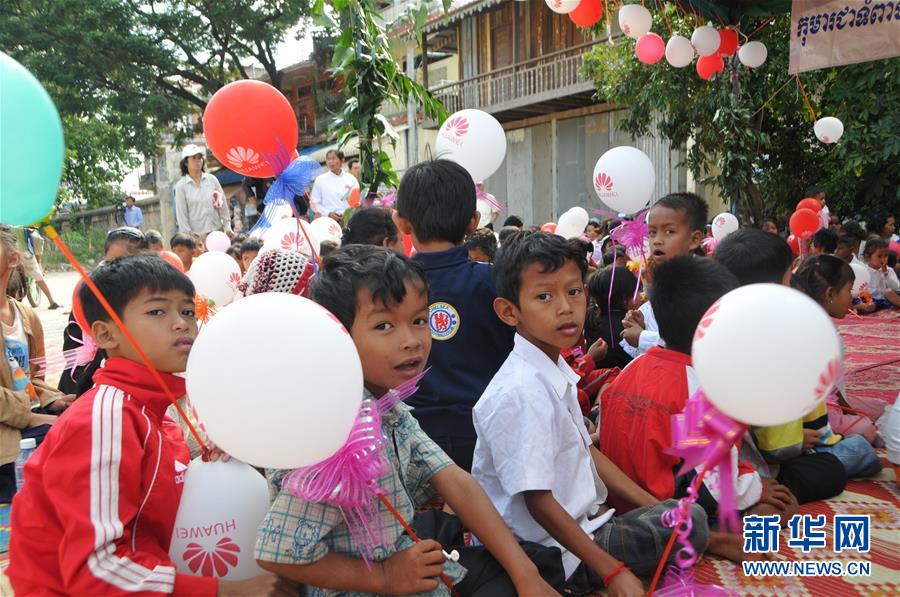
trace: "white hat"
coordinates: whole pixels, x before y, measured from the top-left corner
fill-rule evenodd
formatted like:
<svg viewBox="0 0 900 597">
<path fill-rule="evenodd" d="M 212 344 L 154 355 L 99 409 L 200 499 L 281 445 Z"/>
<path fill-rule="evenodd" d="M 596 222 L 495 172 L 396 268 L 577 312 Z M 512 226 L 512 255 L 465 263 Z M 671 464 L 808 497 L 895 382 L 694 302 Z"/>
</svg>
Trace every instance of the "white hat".
<svg viewBox="0 0 900 597">
<path fill-rule="evenodd" d="M 195 144 L 188 144 L 182 149 L 181 156 L 182 160 L 191 156 L 199 154 L 203 155 L 205 158 L 205 150 L 197 145 Z"/>
</svg>

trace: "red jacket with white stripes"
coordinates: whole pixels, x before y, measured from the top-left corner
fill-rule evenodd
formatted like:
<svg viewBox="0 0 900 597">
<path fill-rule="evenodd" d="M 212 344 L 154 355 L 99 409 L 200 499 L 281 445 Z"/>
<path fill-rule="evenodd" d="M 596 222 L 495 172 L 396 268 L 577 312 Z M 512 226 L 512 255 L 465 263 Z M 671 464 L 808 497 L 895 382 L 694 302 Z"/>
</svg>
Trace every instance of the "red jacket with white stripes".
<svg viewBox="0 0 900 597">
<path fill-rule="evenodd" d="M 216 595 L 217 579 L 177 574 L 168 552 L 189 454 L 179 427 L 164 415 L 169 402 L 146 366 L 125 359 L 112 358 L 94 375 L 95 386 L 72 405 L 52 428 L 25 468 L 25 485 L 15 497 L 11 524 L 10 563 L 6 573 L 17 595 Z M 163 372 L 162 377 L 176 396 L 184 395 L 184 379 Z"/>
</svg>

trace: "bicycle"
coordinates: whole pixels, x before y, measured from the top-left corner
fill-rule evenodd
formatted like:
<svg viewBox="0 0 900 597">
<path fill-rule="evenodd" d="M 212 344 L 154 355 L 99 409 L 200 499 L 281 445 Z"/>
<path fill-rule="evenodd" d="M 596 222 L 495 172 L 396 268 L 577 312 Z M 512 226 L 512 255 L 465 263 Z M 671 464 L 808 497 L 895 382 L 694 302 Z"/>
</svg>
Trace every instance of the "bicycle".
<svg viewBox="0 0 900 597">
<path fill-rule="evenodd" d="M 10 279 L 8 287 L 8 294 L 20 302 L 26 299 L 33 308 L 37 308 L 42 300 L 42 293 L 36 282 L 26 274 L 23 266 L 19 265 L 12 273 Z"/>
</svg>

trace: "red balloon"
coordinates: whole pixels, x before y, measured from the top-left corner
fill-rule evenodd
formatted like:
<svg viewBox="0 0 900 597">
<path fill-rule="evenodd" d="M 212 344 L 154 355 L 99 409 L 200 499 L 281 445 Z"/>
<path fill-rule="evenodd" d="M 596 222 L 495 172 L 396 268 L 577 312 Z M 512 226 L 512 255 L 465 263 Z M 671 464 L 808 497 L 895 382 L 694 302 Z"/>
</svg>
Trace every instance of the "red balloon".
<svg viewBox="0 0 900 597">
<path fill-rule="evenodd" d="M 351 190 L 348 197 L 348 205 L 352 208 L 359 208 L 361 199 L 360 194 L 360 190 L 358 187 Z"/>
<path fill-rule="evenodd" d="M 720 40 L 720 45 L 718 50 L 718 54 L 723 57 L 732 56 L 737 51 L 738 45 L 738 36 L 736 31 L 730 28 L 727 28 L 719 30 Z"/>
<path fill-rule="evenodd" d="M 806 239 L 811 237 L 819 228 L 821 224 L 817 213 L 812 210 L 805 208 L 799 208 L 792 215 L 789 222 L 789 226 L 792 234 L 796 236 L 800 239 Z"/>
<path fill-rule="evenodd" d="M 580 4 L 572 11 L 569 14 L 569 18 L 577 25 L 581 27 L 588 27 L 592 26 L 598 22 L 602 15 L 602 7 L 601 0 L 581 0 Z"/>
<path fill-rule="evenodd" d="M 652 32 L 650 32 L 638 38 L 635 48 L 635 53 L 640 62 L 647 64 L 655 64 L 662 58 L 665 53 L 665 43 L 660 36 Z"/>
<path fill-rule="evenodd" d="M 548 222 L 541 226 L 540 231 L 552 234 L 556 232 L 557 224 L 552 222 Z"/>
<path fill-rule="evenodd" d="M 709 56 L 700 56 L 697 61 L 696 66 L 696 70 L 699 76 L 705 80 L 710 80 L 716 73 L 720 73 L 724 71 L 724 62 L 722 57 L 714 54 Z"/>
<path fill-rule="evenodd" d="M 285 96 L 269 84 L 253 80 L 239 80 L 224 86 L 213 95 L 204 111 L 203 122 L 204 135 L 212 152 L 223 165 L 238 173 L 259 178 L 272 177 L 277 175 L 264 156 L 277 154 L 282 146 L 295 157 L 298 134 L 298 125 L 293 109 Z"/>
<path fill-rule="evenodd" d="M 808 209 L 813 211 L 817 213 L 821 211 L 822 207 L 821 203 L 817 199 L 813 198 L 804 198 L 797 204 L 796 209 Z"/>
<path fill-rule="evenodd" d="M 792 234 L 787 237 L 787 242 L 795 256 L 800 253 L 800 246 L 798 238 Z"/>
<path fill-rule="evenodd" d="M 403 234 L 402 238 L 404 249 L 405 254 L 410 257 L 415 254 L 415 250 L 413 245 L 412 240 L 410 235 Z"/>
<path fill-rule="evenodd" d="M 183 263 L 181 259 L 178 255 L 171 251 L 162 251 L 158 253 L 161 258 L 184 274 L 184 267 Z"/>
</svg>

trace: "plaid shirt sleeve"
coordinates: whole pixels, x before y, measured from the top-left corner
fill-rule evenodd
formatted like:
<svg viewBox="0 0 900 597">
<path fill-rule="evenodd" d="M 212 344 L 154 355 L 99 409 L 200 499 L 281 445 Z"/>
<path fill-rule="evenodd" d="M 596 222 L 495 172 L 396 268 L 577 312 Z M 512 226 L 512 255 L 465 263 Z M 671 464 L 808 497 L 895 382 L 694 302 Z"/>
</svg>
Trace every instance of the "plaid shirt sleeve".
<svg viewBox="0 0 900 597">
<path fill-rule="evenodd" d="M 324 503 L 314 503 L 306 502 L 281 490 L 277 495 L 259 529 L 255 551 L 255 559 L 282 564 L 312 564 L 325 556 L 330 549 L 324 540 L 342 520 L 340 511 L 337 507 Z"/>
<path fill-rule="evenodd" d="M 435 492 L 431 484 L 432 477 L 440 471 L 453 463 L 444 451 L 422 431 L 418 423 L 406 409 L 396 433 L 398 443 L 408 445 L 409 453 L 409 465 L 406 471 L 404 483 L 416 508 L 424 506 L 433 496 Z"/>
</svg>

